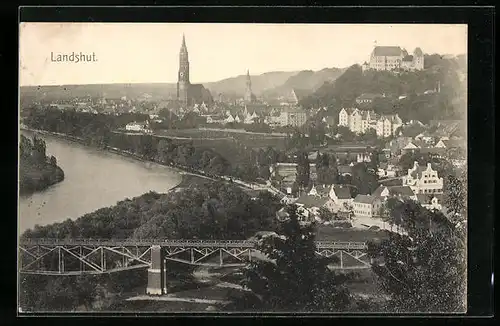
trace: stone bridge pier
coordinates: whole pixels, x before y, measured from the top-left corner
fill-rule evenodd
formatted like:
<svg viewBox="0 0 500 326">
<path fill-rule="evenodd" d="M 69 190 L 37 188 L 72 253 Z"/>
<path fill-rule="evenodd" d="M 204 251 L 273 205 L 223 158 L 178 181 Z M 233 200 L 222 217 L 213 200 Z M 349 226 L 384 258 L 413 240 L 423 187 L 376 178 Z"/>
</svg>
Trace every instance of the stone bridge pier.
<svg viewBox="0 0 500 326">
<path fill-rule="evenodd" d="M 148 282 L 146 292 L 149 295 L 162 295 L 167 293 L 166 263 L 164 257 L 163 251 L 160 245 L 152 245 L 151 250 L 151 268 L 148 269 Z"/>
</svg>

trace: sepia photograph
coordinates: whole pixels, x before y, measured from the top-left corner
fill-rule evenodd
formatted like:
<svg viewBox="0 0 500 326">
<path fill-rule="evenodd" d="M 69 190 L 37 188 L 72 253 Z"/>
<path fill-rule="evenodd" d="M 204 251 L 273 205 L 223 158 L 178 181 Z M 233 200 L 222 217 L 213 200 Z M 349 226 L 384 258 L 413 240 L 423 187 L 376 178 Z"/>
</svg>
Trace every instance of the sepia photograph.
<svg viewBox="0 0 500 326">
<path fill-rule="evenodd" d="M 47 23 L 22 22 L 19 26 L 18 251 L 18 313 L 358 313 L 403 314 L 418 313 L 461 314 L 467 313 L 467 24 L 275 24 L 239 23 Z"/>
</svg>

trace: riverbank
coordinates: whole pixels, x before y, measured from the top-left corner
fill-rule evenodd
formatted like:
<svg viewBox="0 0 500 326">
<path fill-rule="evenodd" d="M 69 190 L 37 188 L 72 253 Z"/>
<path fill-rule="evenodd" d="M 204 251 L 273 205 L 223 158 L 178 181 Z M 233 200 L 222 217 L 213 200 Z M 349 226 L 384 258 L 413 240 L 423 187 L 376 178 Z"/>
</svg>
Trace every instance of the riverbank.
<svg viewBox="0 0 500 326">
<path fill-rule="evenodd" d="M 65 175 L 61 167 L 57 165 L 57 158 L 53 156 L 48 157 L 46 154 L 46 144 L 44 140 L 37 137 L 32 138 L 21 135 L 19 146 L 19 178 L 18 182 L 20 195 L 28 195 L 45 189 L 64 180 Z"/>
<path fill-rule="evenodd" d="M 29 195 L 35 192 L 44 190 L 55 184 L 63 181 L 65 177 L 64 172 L 59 166 L 54 166 L 49 163 L 35 164 L 25 161 L 20 161 L 19 168 L 19 194 L 23 196 Z"/>
<path fill-rule="evenodd" d="M 181 176 L 181 181 L 177 185 L 170 189 L 170 191 L 176 191 L 198 185 L 205 184 L 209 179 L 191 174 L 186 174 L 183 169 L 170 165 L 163 164 L 155 161 L 147 160 L 133 153 L 113 147 L 93 147 L 99 150 L 106 151 L 121 156 L 145 163 L 153 163 L 167 167 L 173 171 L 179 173 Z M 23 126 L 21 130 L 37 134 L 50 136 L 79 144 L 85 146 L 91 146 L 82 138 L 76 137 L 65 134 L 30 128 Z"/>
<path fill-rule="evenodd" d="M 105 146 L 107 147 L 95 147 L 96 149 L 103 150 L 125 157 L 134 159 L 135 160 L 146 163 L 153 163 L 170 168 L 181 175 L 181 182 L 176 186 L 171 189 L 171 191 L 179 191 L 179 189 L 189 188 L 195 186 L 204 184 L 215 181 L 229 182 L 230 180 L 245 190 L 263 190 L 264 185 L 258 185 L 251 183 L 249 184 L 237 179 L 224 176 L 205 175 L 204 171 L 199 171 L 176 165 L 170 164 L 165 164 L 159 161 L 146 159 L 134 153 L 114 147 Z M 38 133 L 42 135 L 48 135 L 69 141 L 78 143 L 85 146 L 90 146 L 85 139 L 68 135 L 66 134 L 53 132 L 37 129 L 29 128 L 26 126 L 22 126 L 21 129 L 29 132 Z"/>
</svg>

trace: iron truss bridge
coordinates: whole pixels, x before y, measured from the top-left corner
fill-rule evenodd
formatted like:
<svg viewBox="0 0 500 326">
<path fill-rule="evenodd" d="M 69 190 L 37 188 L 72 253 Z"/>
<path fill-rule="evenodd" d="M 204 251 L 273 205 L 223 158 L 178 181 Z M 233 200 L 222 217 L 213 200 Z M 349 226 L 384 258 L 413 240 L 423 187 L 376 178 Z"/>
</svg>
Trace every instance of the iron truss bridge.
<svg viewBox="0 0 500 326">
<path fill-rule="evenodd" d="M 265 259 L 264 255 L 255 249 L 256 241 L 243 240 L 131 240 L 54 239 L 24 239 L 19 242 L 18 269 L 21 274 L 61 275 L 102 274 L 142 268 L 155 268 L 157 260 L 170 261 L 191 265 L 213 267 L 235 267 L 244 266 L 256 258 Z M 366 252 L 367 246 L 365 242 L 350 242 L 316 241 L 316 255 L 328 258 L 338 257 L 330 267 L 336 269 L 363 269 L 370 268 L 370 263 Z"/>
</svg>

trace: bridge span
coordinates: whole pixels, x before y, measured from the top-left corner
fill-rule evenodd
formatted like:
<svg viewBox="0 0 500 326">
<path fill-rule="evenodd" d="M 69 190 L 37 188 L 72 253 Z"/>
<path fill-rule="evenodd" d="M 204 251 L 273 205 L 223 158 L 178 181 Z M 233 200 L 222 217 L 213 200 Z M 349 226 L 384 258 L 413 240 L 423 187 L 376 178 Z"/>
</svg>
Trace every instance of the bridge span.
<svg viewBox="0 0 500 326">
<path fill-rule="evenodd" d="M 160 295 L 166 293 L 167 284 L 166 275 L 167 262 L 171 261 L 191 265 L 213 267 L 237 267 L 244 266 L 257 258 L 265 258 L 256 248 L 257 242 L 249 240 L 203 240 L 119 239 L 21 239 L 18 246 L 18 268 L 20 273 L 25 274 L 48 275 L 69 275 L 102 274 L 128 270 L 148 268 L 148 280 L 147 293 Z M 337 258 L 332 268 L 345 270 L 350 269 L 363 269 L 370 268 L 370 263 L 366 252 L 367 246 L 365 242 L 316 241 L 316 254 L 323 257 L 332 258 Z"/>
</svg>

